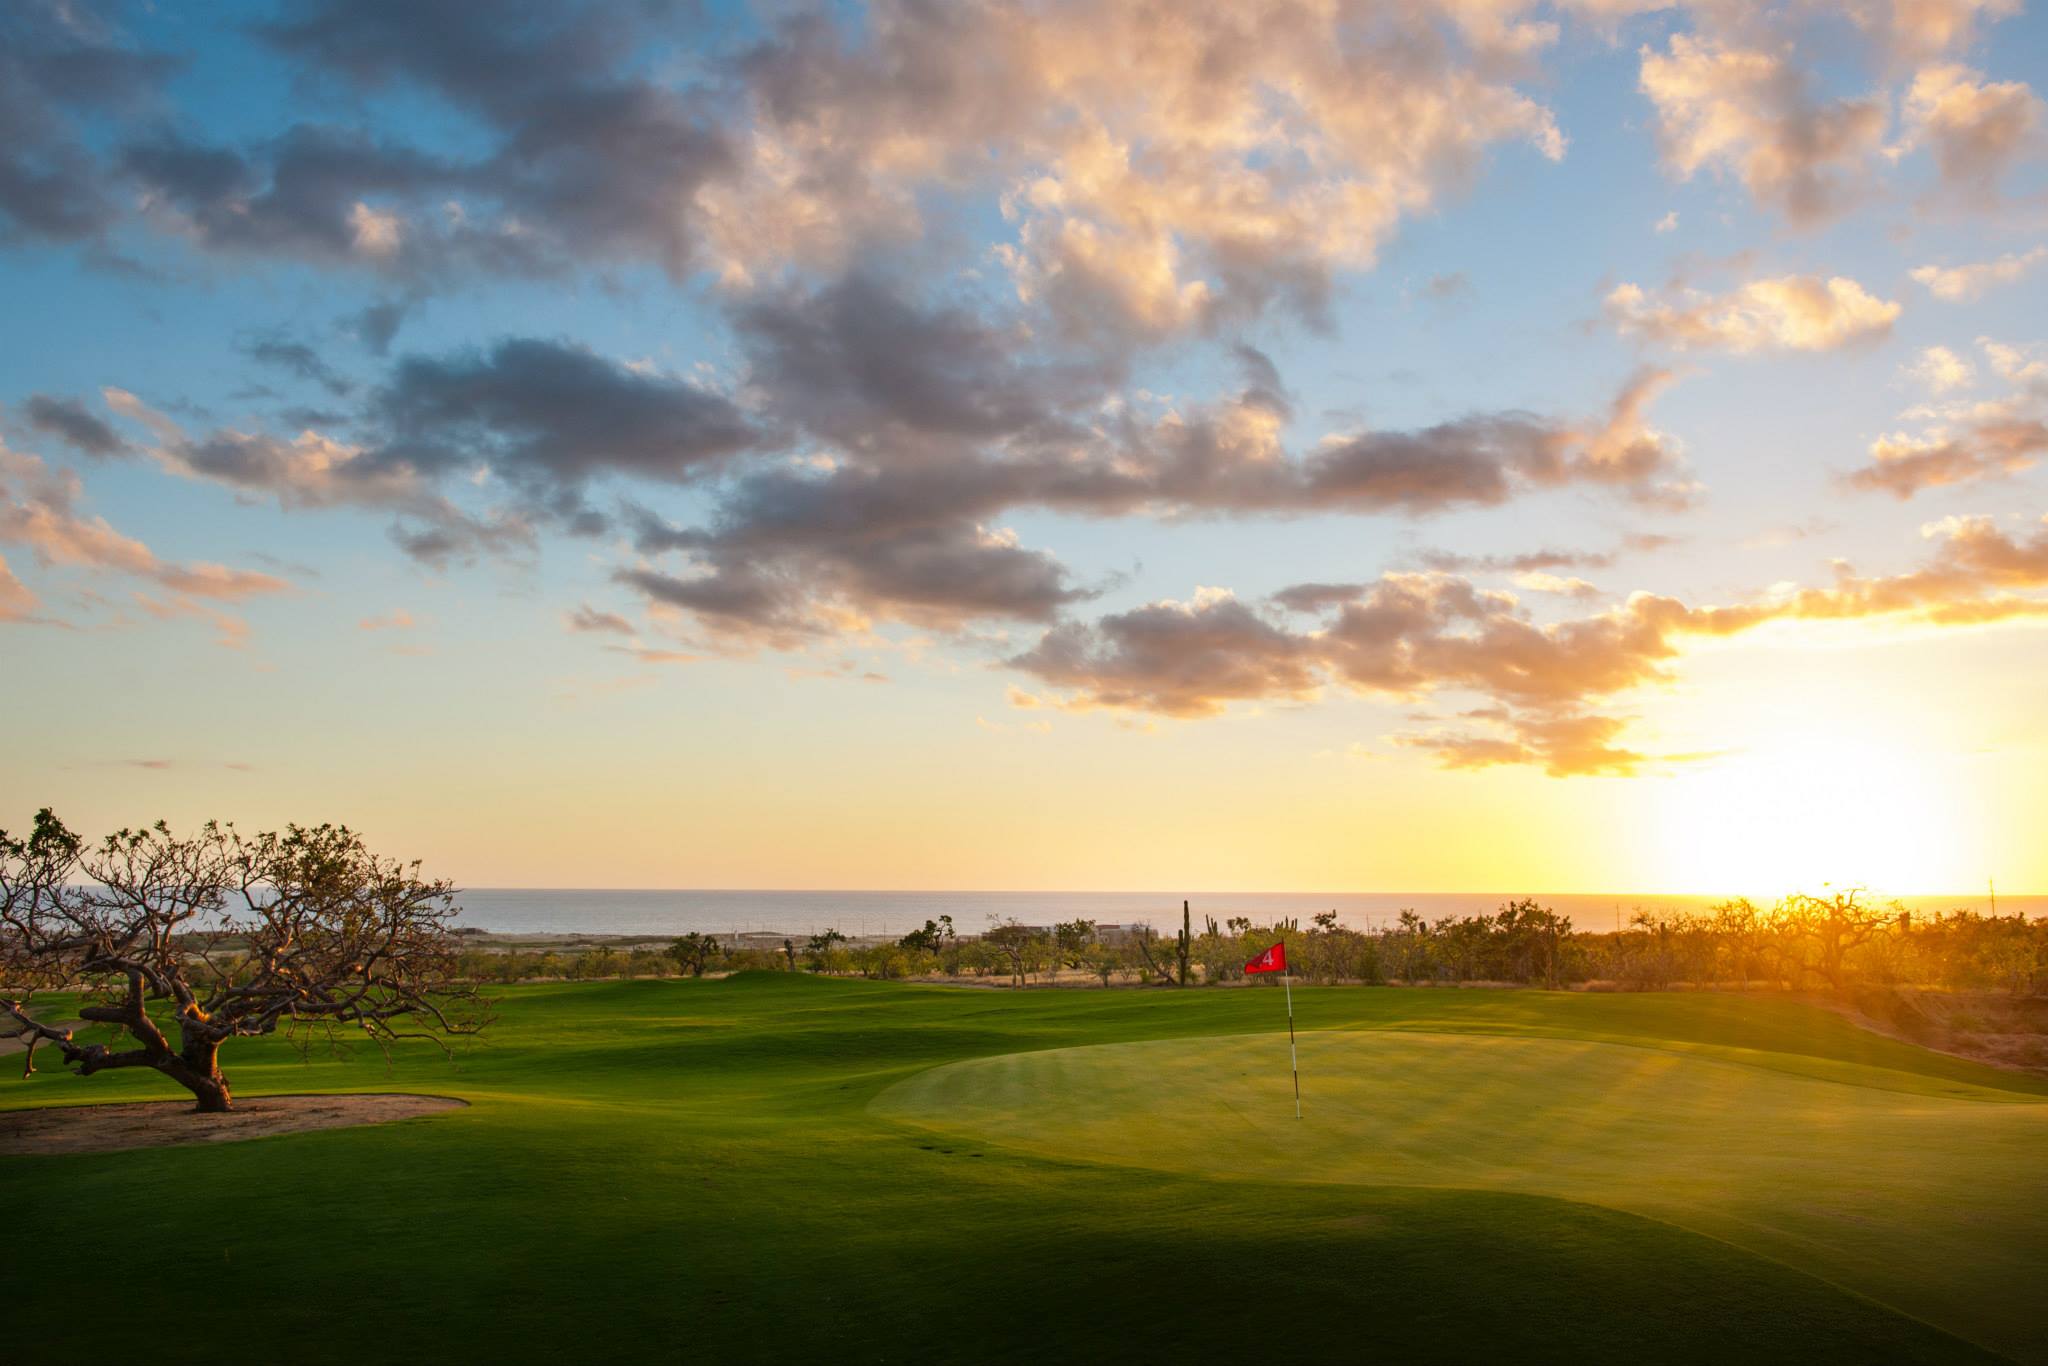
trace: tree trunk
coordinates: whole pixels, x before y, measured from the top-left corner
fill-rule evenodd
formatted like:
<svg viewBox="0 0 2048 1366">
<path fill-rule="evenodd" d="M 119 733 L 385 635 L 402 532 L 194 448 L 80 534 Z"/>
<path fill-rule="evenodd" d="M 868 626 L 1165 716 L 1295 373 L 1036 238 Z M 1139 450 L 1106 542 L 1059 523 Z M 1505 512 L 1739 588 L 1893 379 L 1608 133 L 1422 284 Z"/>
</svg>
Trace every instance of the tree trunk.
<svg viewBox="0 0 2048 1366">
<path fill-rule="evenodd" d="M 230 1088 L 218 1065 L 219 1040 L 187 1037 L 183 1042 L 183 1048 L 159 1069 L 192 1092 L 196 1100 L 196 1110 L 201 1113 L 226 1113 L 232 1109 Z"/>
</svg>

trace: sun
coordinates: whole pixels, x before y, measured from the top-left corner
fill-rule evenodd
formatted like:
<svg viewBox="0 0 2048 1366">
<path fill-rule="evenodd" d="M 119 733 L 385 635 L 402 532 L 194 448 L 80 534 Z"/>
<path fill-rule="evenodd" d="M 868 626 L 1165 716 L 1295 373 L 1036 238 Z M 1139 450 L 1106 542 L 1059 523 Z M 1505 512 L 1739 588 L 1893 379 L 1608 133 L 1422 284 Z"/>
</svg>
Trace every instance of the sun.
<svg viewBox="0 0 2048 1366">
<path fill-rule="evenodd" d="M 1793 891 L 1817 892 L 1825 885 L 1898 893 L 1939 890 L 1953 879 L 1947 857 L 1957 847 L 1956 808 L 1937 764 L 1882 732 L 1803 731 L 1777 735 L 1681 773 L 1670 782 L 1662 828 L 1665 859 L 1684 889 L 1771 900 Z"/>
</svg>

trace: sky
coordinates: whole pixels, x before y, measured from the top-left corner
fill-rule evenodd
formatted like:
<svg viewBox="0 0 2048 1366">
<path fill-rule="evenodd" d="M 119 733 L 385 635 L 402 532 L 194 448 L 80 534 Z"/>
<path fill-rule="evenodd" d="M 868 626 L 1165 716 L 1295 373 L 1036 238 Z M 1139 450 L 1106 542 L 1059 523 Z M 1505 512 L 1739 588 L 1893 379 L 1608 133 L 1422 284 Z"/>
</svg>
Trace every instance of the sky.
<svg viewBox="0 0 2048 1366">
<path fill-rule="evenodd" d="M 73 828 L 339 822 L 463 885 L 1610 892 L 2048 892 L 2048 105 L 2048 20 L 2013 1 L 1273 0 L 1201 8 L 1136 0 L 840 4 L 351 0 L 192 6 L 17 0 L 0 14 L 0 826 L 51 805 Z"/>
</svg>

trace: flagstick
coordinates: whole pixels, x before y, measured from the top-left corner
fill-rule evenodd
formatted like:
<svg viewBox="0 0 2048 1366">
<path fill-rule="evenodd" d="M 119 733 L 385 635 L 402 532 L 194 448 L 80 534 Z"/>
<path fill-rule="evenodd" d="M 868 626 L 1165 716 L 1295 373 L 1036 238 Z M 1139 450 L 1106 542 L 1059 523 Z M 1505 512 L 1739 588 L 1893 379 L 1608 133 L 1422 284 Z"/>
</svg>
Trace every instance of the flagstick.
<svg viewBox="0 0 2048 1366">
<path fill-rule="evenodd" d="M 1290 1039 L 1290 1057 L 1293 1075 L 1296 1115 L 1297 1119 L 1302 1118 L 1299 1081 L 1298 1054 L 1296 1046 L 1294 1023 L 1291 1005 L 1291 972 L 1284 972 L 1283 981 L 1286 997 Z"/>
</svg>

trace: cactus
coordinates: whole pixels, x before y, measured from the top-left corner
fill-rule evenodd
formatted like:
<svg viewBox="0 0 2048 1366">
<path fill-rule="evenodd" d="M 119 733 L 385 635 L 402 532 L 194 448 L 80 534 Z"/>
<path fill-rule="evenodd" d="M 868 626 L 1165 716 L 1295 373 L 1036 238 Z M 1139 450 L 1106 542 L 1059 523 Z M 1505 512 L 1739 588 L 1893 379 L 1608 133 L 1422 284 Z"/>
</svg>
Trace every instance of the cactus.
<svg viewBox="0 0 2048 1366">
<path fill-rule="evenodd" d="M 1189 902 L 1184 899 L 1183 906 L 1183 925 L 1177 938 L 1178 984 L 1184 988 L 1188 983 L 1191 947 L 1190 918 Z"/>
</svg>

